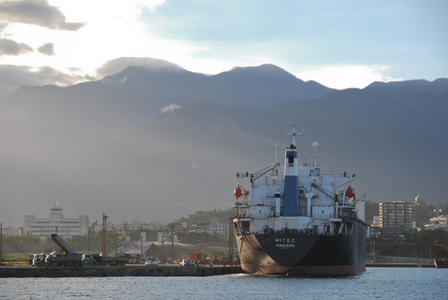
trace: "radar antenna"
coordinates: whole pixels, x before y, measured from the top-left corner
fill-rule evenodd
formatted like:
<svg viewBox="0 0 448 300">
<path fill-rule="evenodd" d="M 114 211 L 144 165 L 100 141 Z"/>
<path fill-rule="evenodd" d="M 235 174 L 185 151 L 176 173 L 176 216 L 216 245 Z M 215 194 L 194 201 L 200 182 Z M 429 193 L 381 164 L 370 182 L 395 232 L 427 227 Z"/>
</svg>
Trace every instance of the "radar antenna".
<svg viewBox="0 0 448 300">
<path fill-rule="evenodd" d="M 285 134 L 290 135 L 292 136 L 292 140 L 291 144 L 295 147 L 297 147 L 297 140 L 296 136 L 303 134 L 303 132 L 296 132 L 296 126 L 294 125 L 293 124 L 291 132 L 285 132 Z"/>
</svg>

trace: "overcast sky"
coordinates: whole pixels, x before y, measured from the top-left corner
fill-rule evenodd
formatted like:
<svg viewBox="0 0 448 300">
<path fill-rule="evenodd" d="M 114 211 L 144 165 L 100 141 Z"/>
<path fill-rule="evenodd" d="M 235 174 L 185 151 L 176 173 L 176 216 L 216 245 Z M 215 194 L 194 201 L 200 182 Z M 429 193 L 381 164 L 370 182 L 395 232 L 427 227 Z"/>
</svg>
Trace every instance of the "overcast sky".
<svg viewBox="0 0 448 300">
<path fill-rule="evenodd" d="M 276 64 L 304 81 L 314 80 L 329 87 L 340 89 L 352 87 L 362 88 L 375 81 L 422 79 L 432 80 L 448 76 L 448 0 L 363 1 L 353 0 L 323 1 L 269 1 L 157 0 L 129 0 L 123 1 L 107 0 L 42 0 L 0 1 L 0 79 L 4 78 L 17 84 L 49 84 L 66 85 L 81 81 L 98 79 L 105 74 L 96 71 L 107 62 L 122 57 L 149 57 L 167 60 L 189 71 L 214 74 L 229 70 L 235 66 L 255 66 L 266 63 Z M 109 68 L 110 72 L 120 71 L 120 65 L 115 64 L 117 69 Z"/>
</svg>

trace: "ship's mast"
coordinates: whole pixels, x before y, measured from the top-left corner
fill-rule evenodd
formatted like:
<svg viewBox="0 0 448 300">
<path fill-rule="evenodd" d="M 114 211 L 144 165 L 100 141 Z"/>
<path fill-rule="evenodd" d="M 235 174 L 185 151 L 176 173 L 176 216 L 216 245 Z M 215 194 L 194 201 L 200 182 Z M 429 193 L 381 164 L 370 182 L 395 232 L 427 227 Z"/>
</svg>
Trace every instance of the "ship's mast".
<svg viewBox="0 0 448 300">
<path fill-rule="evenodd" d="M 296 129 L 294 124 L 291 132 L 286 132 L 284 133 L 292 136 L 291 146 L 292 145 L 293 145 L 295 149 L 297 146 L 297 140 L 296 136 L 303 134 L 303 132 L 296 132 Z"/>
<path fill-rule="evenodd" d="M 287 148 L 285 153 L 284 174 L 284 178 L 283 211 L 282 216 L 300 216 L 299 198 L 298 189 L 299 184 L 298 179 L 298 165 L 297 142 L 297 136 L 303 134 L 302 132 L 297 132 L 294 125 L 291 132 L 284 132 L 287 134 L 292 136 L 292 140 L 291 145 Z"/>
<path fill-rule="evenodd" d="M 274 164 L 278 163 L 277 162 L 276 159 L 277 161 L 277 155 L 276 150 L 277 144 L 275 140 L 274 141 Z"/>
<path fill-rule="evenodd" d="M 333 173 L 333 171 L 332 166 L 333 168 L 332 162 L 333 148 L 332 144 L 332 140 L 333 136 L 331 131 L 330 136 L 330 172 Z"/>
</svg>

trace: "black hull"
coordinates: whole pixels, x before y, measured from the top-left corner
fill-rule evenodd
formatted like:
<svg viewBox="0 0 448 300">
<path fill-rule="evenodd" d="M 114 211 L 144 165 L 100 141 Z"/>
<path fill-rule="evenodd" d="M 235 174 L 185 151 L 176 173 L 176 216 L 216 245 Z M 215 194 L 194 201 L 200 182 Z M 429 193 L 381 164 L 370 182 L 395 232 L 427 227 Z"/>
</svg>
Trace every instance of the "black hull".
<svg viewBox="0 0 448 300">
<path fill-rule="evenodd" d="M 237 235 L 237 242 L 242 268 L 249 273 L 268 274 L 298 275 L 309 276 L 349 276 L 361 274 L 366 271 L 366 226 L 364 223 L 350 220 L 349 222 L 353 224 L 353 230 L 349 236 L 327 235 L 313 235 L 286 233 L 268 234 L 249 234 Z"/>
</svg>

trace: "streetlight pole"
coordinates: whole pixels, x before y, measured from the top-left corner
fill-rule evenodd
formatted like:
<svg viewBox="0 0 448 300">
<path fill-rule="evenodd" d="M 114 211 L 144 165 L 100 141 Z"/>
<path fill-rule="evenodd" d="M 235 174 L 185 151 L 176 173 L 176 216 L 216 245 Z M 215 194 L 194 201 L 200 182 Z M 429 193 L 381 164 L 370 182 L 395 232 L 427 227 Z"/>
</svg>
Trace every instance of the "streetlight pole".
<svg viewBox="0 0 448 300">
<path fill-rule="evenodd" d="M 140 261 L 141 264 L 142 262 L 142 247 L 143 239 L 143 235 L 144 234 L 140 233 L 141 248 Z"/>
<path fill-rule="evenodd" d="M 4 264 L 2 262 L 2 223 L 0 223 L 0 265 Z"/>
</svg>

